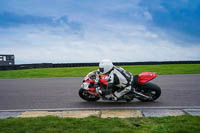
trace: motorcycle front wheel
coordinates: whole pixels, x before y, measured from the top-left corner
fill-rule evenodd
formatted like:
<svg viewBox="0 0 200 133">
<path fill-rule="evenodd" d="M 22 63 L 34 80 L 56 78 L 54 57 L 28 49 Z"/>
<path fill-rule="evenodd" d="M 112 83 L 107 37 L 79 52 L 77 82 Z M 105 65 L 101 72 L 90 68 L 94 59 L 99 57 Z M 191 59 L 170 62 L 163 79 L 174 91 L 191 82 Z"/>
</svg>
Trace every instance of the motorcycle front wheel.
<svg viewBox="0 0 200 133">
<path fill-rule="evenodd" d="M 87 101 L 93 102 L 98 100 L 101 98 L 96 96 L 95 96 L 87 92 L 85 89 L 81 88 L 80 88 L 79 92 L 79 96 L 83 99 Z"/>
<path fill-rule="evenodd" d="M 161 93 L 161 88 L 157 85 L 153 83 L 148 82 L 148 83 L 141 85 L 137 88 L 139 91 L 141 93 L 147 96 L 151 97 L 151 99 L 144 98 L 142 97 L 138 98 L 140 101 L 145 102 L 149 102 L 154 101 L 160 97 Z"/>
</svg>

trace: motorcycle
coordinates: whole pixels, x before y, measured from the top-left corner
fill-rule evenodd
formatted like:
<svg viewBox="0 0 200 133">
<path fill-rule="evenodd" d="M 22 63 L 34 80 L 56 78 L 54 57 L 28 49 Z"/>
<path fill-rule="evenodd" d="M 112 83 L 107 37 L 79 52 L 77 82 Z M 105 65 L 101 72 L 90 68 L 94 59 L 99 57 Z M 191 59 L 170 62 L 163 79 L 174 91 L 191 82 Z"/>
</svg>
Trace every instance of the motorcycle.
<svg viewBox="0 0 200 133">
<path fill-rule="evenodd" d="M 161 88 L 157 85 L 153 83 L 149 82 L 157 77 L 157 73 L 151 72 L 142 72 L 141 74 L 133 76 L 133 80 L 131 84 L 133 86 L 132 87 L 131 91 L 119 98 L 118 101 L 121 100 L 125 100 L 123 101 L 129 102 L 133 100 L 135 98 L 143 102 L 150 102 L 155 100 L 159 98 L 161 94 Z M 107 98 L 103 92 L 105 92 L 108 84 L 107 79 L 108 81 L 109 77 L 107 74 L 101 75 L 95 72 L 90 72 L 89 74 L 84 77 L 83 82 L 79 91 L 79 96 L 83 99 L 87 101 L 96 101 L 101 99 L 104 100 L 112 100 L 114 99 Z M 114 87 L 111 92 L 112 95 L 115 91 L 121 91 L 123 88 Z"/>
</svg>

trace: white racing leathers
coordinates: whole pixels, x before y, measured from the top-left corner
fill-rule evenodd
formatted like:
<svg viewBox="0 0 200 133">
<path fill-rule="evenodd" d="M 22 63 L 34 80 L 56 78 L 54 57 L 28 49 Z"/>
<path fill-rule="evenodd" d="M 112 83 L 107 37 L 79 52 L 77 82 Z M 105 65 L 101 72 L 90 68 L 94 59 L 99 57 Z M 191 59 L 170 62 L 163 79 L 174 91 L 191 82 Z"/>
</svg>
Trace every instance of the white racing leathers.
<svg viewBox="0 0 200 133">
<path fill-rule="evenodd" d="M 130 73 L 124 70 L 123 68 L 114 66 L 114 67 L 111 71 L 109 75 L 108 84 L 108 88 L 107 88 L 108 90 L 110 86 L 111 87 L 115 86 L 120 88 L 124 88 L 119 92 L 115 91 L 114 94 L 117 98 L 119 98 L 124 95 L 128 93 L 130 90 L 131 92 L 131 86 L 132 88 L 131 84 L 133 80 L 133 75 Z"/>
</svg>

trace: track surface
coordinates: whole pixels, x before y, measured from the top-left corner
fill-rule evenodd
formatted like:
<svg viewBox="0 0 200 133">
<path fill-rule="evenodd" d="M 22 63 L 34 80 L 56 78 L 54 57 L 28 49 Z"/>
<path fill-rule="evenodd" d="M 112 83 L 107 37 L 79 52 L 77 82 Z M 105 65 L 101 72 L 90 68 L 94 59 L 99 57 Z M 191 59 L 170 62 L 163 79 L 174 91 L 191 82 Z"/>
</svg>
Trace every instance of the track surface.
<svg viewBox="0 0 200 133">
<path fill-rule="evenodd" d="M 187 75 L 166 75 L 158 76 L 158 78 L 152 81 L 157 84 L 162 88 L 162 92 L 161 96 L 157 101 L 153 102 L 145 103 L 135 100 L 131 103 L 121 102 L 116 102 L 102 101 L 91 103 L 93 102 L 87 102 L 79 98 L 78 93 L 82 79 L 83 78 L 54 78 L 32 79 L 0 79 L 0 110 L 30 109 L 44 109 L 67 108 L 90 108 L 113 107 L 164 107 L 169 106 L 173 107 L 182 106 L 200 106 L 200 74 L 189 74 Z"/>
</svg>

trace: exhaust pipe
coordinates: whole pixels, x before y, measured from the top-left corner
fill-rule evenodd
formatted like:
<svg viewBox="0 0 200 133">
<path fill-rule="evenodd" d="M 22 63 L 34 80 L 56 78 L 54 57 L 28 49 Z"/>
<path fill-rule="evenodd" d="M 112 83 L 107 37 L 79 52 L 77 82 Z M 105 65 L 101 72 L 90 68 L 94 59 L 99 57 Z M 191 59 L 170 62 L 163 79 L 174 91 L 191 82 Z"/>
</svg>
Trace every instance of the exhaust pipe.
<svg viewBox="0 0 200 133">
<path fill-rule="evenodd" d="M 139 92 L 135 91 L 133 91 L 135 95 L 136 94 L 138 96 L 148 99 L 152 99 L 152 97 L 147 96 Z"/>
</svg>

